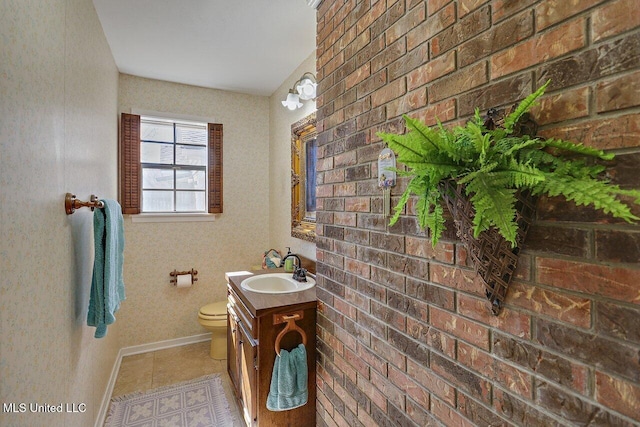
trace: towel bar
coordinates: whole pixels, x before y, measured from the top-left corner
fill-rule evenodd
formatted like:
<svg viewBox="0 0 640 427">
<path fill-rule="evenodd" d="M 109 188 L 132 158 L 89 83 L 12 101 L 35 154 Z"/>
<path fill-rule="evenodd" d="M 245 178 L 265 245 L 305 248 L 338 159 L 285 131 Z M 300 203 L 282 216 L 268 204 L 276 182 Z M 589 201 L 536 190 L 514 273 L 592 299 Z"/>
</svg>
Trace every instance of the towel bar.
<svg viewBox="0 0 640 427">
<path fill-rule="evenodd" d="M 67 215 L 74 214 L 75 210 L 84 207 L 89 207 L 92 211 L 96 208 L 104 208 L 104 203 L 98 199 L 97 195 L 90 195 L 90 202 L 85 202 L 78 200 L 74 194 L 70 193 L 66 193 L 65 200 L 65 211 Z"/>
<path fill-rule="evenodd" d="M 299 333 L 302 337 L 303 344 L 306 348 L 307 342 L 307 338 L 306 334 L 303 329 L 298 326 L 295 321 L 303 318 L 303 311 L 298 311 L 289 315 L 281 314 L 274 314 L 274 325 L 286 322 L 287 324 L 283 330 L 277 335 L 275 342 L 275 351 L 278 356 L 280 355 L 280 342 L 284 335 L 291 331 L 295 331 Z"/>
</svg>

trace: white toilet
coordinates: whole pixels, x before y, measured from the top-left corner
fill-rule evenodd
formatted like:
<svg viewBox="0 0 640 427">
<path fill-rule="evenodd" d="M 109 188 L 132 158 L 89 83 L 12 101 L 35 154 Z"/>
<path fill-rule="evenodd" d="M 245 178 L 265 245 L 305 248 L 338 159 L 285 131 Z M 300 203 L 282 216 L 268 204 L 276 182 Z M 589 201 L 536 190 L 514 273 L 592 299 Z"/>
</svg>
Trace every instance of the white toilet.
<svg viewBox="0 0 640 427">
<path fill-rule="evenodd" d="M 208 304 L 202 307 L 198 314 L 198 320 L 201 325 L 212 333 L 210 356 L 211 358 L 219 360 L 227 358 L 227 300 Z"/>
</svg>

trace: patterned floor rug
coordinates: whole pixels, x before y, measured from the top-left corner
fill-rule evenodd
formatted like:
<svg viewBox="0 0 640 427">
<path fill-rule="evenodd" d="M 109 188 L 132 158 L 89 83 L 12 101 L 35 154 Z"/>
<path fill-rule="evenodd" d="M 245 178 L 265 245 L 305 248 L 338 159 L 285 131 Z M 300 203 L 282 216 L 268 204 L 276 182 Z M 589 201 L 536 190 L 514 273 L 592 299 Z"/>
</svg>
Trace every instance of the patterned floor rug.
<svg viewBox="0 0 640 427">
<path fill-rule="evenodd" d="M 232 426 L 233 422 L 228 403 L 225 396 L 220 375 L 216 374 L 205 376 L 197 379 L 168 386 L 146 392 L 140 392 L 113 398 L 109 414 L 105 423 L 105 427 L 159 427 L 165 426 L 178 427 L 191 427 Z"/>
</svg>

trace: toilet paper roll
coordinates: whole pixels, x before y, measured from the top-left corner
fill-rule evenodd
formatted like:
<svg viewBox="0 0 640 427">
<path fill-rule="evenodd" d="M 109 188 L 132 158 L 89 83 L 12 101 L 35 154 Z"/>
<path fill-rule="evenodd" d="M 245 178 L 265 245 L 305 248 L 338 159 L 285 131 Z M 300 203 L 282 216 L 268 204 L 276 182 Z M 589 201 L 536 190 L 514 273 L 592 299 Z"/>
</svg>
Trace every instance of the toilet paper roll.
<svg viewBox="0 0 640 427">
<path fill-rule="evenodd" d="M 179 288 L 191 287 L 192 285 L 192 274 L 182 274 L 176 276 L 176 286 Z"/>
</svg>

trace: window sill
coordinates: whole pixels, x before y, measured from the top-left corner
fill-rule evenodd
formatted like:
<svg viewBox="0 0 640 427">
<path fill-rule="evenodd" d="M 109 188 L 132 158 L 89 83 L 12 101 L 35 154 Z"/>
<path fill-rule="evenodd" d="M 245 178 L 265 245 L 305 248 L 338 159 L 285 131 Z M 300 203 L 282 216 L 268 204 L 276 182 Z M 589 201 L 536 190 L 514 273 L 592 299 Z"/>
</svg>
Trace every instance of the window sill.
<svg viewBox="0 0 640 427">
<path fill-rule="evenodd" d="M 218 214 L 200 213 L 157 213 L 159 214 L 151 213 L 141 213 L 143 214 L 129 215 L 134 223 L 138 222 L 143 223 L 147 222 L 151 223 L 174 222 L 213 222 Z"/>
</svg>

